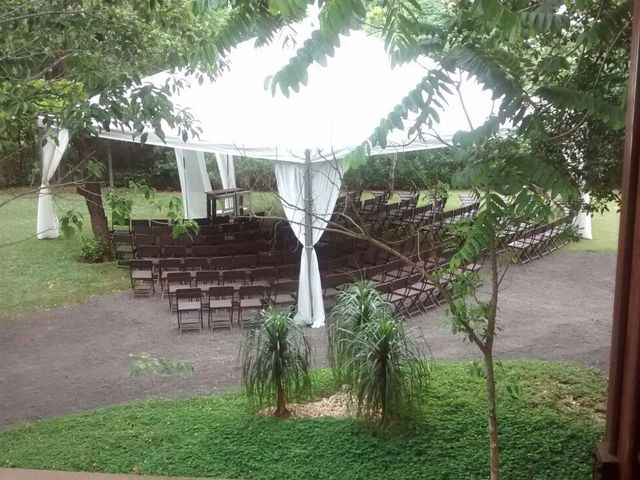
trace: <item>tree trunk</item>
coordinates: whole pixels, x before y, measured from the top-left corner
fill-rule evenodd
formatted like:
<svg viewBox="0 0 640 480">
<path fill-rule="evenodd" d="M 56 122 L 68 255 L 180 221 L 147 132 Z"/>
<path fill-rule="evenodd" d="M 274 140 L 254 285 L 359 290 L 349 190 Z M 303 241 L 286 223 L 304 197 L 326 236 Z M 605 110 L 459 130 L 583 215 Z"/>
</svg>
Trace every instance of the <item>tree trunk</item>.
<svg viewBox="0 0 640 480">
<path fill-rule="evenodd" d="M 112 258 L 111 244 L 107 217 L 104 209 L 101 191 L 101 184 L 96 180 L 86 179 L 83 184 L 77 186 L 77 192 L 84 197 L 89 212 L 92 230 L 97 241 L 98 241 L 104 246 L 104 256 L 108 259 Z M 75 141 L 75 145 L 82 163 L 94 155 L 95 151 L 92 144 L 92 140 L 82 135 L 78 135 Z"/>
<path fill-rule="evenodd" d="M 284 389 L 282 385 L 282 379 L 278 377 L 277 382 L 277 394 L 276 409 L 274 412 L 274 416 L 281 418 L 289 418 L 290 414 L 286 407 L 285 393 Z"/>
<path fill-rule="evenodd" d="M 500 471 L 500 455 L 499 438 L 497 416 L 495 382 L 493 357 L 492 352 L 486 352 L 484 356 L 484 360 L 486 371 L 488 410 L 488 419 L 490 450 L 490 480 L 500 480 L 501 476 Z"/>
<path fill-rule="evenodd" d="M 397 161 L 397 153 L 391 153 L 391 158 L 389 174 L 389 181 L 388 185 L 389 193 L 389 198 L 393 195 L 395 191 L 395 172 Z"/>
<path fill-rule="evenodd" d="M 500 480 L 501 476 L 500 467 L 500 452 L 496 402 L 495 374 L 494 370 L 493 347 L 495 336 L 497 309 L 499 291 L 498 268 L 498 264 L 495 240 L 495 233 L 489 246 L 489 256 L 491 267 L 491 285 L 492 289 L 487 322 L 487 330 L 485 344 L 483 352 L 486 371 L 488 410 L 488 418 L 490 449 L 490 480 Z"/>
<path fill-rule="evenodd" d="M 101 190 L 101 186 L 99 182 L 86 182 L 81 186 L 77 186 L 78 193 L 84 197 L 89 212 L 92 230 L 96 239 L 105 247 L 105 256 L 111 258 L 110 237 L 108 223 L 102 200 Z"/>
<path fill-rule="evenodd" d="M 107 142 L 107 164 L 108 170 L 109 184 L 110 188 L 114 189 L 114 176 L 112 160 L 112 151 L 110 142 Z"/>
</svg>

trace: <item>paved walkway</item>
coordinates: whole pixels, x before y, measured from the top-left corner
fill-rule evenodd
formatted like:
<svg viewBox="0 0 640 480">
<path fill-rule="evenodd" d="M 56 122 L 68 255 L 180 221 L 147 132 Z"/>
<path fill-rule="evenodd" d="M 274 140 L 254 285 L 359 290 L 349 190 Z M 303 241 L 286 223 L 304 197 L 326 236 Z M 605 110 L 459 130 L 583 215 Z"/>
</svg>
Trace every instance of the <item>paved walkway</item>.
<svg viewBox="0 0 640 480">
<path fill-rule="evenodd" d="M 99 297 L 88 303 L 0 319 L 0 427 L 146 398 L 209 394 L 237 388 L 239 381 L 237 358 L 241 337 L 240 330 L 178 334 L 175 317 L 168 312 L 167 303 L 159 298 L 132 300 L 128 291 Z M 534 264 L 512 267 L 502 286 L 498 324 L 502 327 L 495 347 L 500 358 L 533 358 L 551 360 L 571 360 L 605 369 L 608 362 L 615 260 L 615 253 L 577 253 L 561 251 Z M 438 359 L 469 359 L 478 357 L 477 351 L 459 336 L 453 336 L 441 309 L 407 321 L 414 334 L 422 334 L 428 341 L 434 357 Z M 191 363 L 196 371 L 192 374 L 155 379 L 130 377 L 130 354 L 142 352 Z M 307 333 L 315 349 L 316 366 L 325 365 L 324 329 L 309 329 Z"/>
</svg>

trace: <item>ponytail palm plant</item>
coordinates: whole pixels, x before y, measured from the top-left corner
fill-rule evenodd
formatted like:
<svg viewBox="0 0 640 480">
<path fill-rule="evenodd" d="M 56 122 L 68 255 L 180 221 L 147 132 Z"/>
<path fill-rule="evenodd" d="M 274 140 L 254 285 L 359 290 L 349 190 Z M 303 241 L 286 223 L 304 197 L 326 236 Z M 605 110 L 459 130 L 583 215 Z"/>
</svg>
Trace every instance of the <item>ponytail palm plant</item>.
<svg viewBox="0 0 640 480">
<path fill-rule="evenodd" d="M 354 337 L 352 350 L 353 356 L 346 364 L 346 372 L 350 382 L 348 386 L 351 399 L 355 403 L 358 415 L 377 421 L 380 426 L 387 427 L 416 412 L 426 393 L 426 387 L 430 371 L 429 364 L 425 362 L 417 345 L 406 334 L 401 322 L 391 314 L 389 309 L 379 311 L 374 319 L 366 324 Z"/>
<path fill-rule="evenodd" d="M 274 417 L 287 418 L 290 414 L 285 405 L 291 398 L 303 396 L 309 393 L 311 386 L 309 370 L 311 353 L 310 346 L 299 325 L 294 322 L 290 313 L 270 308 L 260 313 L 256 327 L 246 331 L 241 352 L 242 364 L 242 384 L 252 405 L 259 407 L 275 404 Z"/>
<path fill-rule="evenodd" d="M 354 340 L 360 330 L 374 319 L 383 311 L 389 310 L 389 306 L 384 300 L 381 295 L 369 281 L 359 281 L 350 285 L 338 295 L 336 304 L 331 313 L 327 326 L 328 358 L 336 381 L 341 385 L 350 381 L 346 376 L 347 372 L 346 365 L 354 356 L 353 349 L 355 345 Z"/>
</svg>

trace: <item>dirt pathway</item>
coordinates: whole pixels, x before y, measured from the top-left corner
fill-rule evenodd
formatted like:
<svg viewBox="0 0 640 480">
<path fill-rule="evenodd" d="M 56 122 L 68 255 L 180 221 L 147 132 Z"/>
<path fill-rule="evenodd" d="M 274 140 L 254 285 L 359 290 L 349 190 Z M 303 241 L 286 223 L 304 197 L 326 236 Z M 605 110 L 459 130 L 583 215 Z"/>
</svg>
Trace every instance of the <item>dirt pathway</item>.
<svg viewBox="0 0 640 480">
<path fill-rule="evenodd" d="M 175 317 L 168 312 L 167 303 L 158 298 L 132 301 L 128 292 L 99 297 L 85 304 L 0 319 L 0 427 L 31 420 L 65 414 L 143 398 L 215 393 L 238 387 L 239 379 L 236 363 L 241 334 L 240 330 L 177 334 Z M 605 368 L 608 362 L 615 254 L 559 252 L 527 267 L 513 266 L 504 283 L 499 321 L 503 328 L 497 344 L 500 357 L 574 360 L 590 366 Z M 433 311 L 407 322 L 409 327 L 417 327 L 428 340 L 434 357 L 440 359 L 464 359 L 477 357 L 473 348 L 462 342 L 462 338 L 452 336 L 442 311 Z M 190 362 L 195 367 L 195 374 L 154 380 L 130 377 L 130 353 L 148 352 L 162 357 Z M 309 329 L 308 333 L 315 348 L 316 365 L 324 365 L 324 329 Z"/>
</svg>

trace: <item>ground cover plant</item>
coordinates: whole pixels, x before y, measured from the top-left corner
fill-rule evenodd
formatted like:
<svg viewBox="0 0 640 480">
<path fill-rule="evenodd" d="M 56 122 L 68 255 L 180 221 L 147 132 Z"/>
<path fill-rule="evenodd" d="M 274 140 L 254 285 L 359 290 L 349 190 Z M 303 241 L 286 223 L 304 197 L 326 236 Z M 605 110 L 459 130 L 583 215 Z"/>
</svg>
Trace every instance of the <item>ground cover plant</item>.
<svg viewBox="0 0 640 480">
<path fill-rule="evenodd" d="M 58 418 L 0 432 L 0 466 L 114 472 L 127 472 L 232 478 L 377 478 L 394 479 L 419 478 L 469 480 L 487 478 L 485 401 L 484 380 L 472 374 L 473 366 L 470 362 L 437 362 L 429 386 L 429 394 L 414 422 L 405 428 L 382 431 L 355 419 L 322 418 L 293 420 L 283 420 L 253 415 L 243 393 L 178 400 L 147 401 Z M 498 374 L 498 385 L 518 383 L 521 391 L 519 396 L 501 395 L 499 401 L 501 415 L 504 477 L 510 479 L 590 479 L 592 443 L 602 435 L 605 379 L 601 372 L 572 364 L 530 361 L 504 362 Z M 329 395 L 334 384 L 329 370 L 314 373 L 314 395 Z"/>
</svg>

